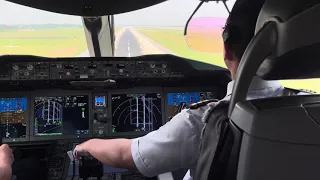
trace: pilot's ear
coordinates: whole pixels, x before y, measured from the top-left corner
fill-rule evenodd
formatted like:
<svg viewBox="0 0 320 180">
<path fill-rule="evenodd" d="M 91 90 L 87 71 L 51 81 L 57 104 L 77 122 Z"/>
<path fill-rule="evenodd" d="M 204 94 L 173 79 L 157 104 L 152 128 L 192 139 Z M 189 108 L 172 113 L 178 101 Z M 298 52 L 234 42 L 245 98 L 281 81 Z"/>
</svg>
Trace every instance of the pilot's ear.
<svg viewBox="0 0 320 180">
<path fill-rule="evenodd" d="M 234 56 L 234 54 L 233 56 L 234 52 L 227 43 L 224 43 L 224 50 L 223 54 L 224 56 L 224 60 L 227 60 L 232 61 Z"/>
</svg>

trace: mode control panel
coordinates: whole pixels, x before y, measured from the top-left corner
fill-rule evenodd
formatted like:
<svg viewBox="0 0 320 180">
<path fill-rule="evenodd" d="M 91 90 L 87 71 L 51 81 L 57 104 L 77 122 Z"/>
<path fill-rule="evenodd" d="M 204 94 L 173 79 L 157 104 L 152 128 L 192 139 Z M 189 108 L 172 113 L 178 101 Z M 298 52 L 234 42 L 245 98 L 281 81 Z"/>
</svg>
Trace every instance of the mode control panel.
<svg viewBox="0 0 320 180">
<path fill-rule="evenodd" d="M 107 94 L 94 94 L 93 97 L 93 136 L 96 137 L 105 137 L 108 132 L 108 121 L 107 102 Z"/>
<path fill-rule="evenodd" d="M 172 63 L 163 61 L 58 61 L 48 62 L 42 61 L 44 62 L 16 62 L 12 63 L 11 70 L 11 80 L 49 80 L 94 79 L 111 79 L 115 78 L 119 79 L 124 78 L 149 78 L 172 77 L 184 77 L 183 73 L 181 72 L 179 68 L 175 67 Z"/>
</svg>

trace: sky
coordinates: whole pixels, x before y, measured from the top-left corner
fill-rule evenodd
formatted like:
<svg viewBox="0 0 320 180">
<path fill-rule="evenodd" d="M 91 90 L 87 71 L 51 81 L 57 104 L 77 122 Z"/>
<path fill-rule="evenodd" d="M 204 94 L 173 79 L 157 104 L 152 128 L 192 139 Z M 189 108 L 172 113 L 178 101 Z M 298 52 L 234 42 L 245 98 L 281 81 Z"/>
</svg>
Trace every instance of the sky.
<svg viewBox="0 0 320 180">
<path fill-rule="evenodd" d="M 198 0 L 170 0 L 163 3 L 139 10 L 117 15 L 115 15 L 115 24 L 123 26 L 124 25 L 155 26 L 183 26 L 194 10 L 200 1 Z M 0 24 L 12 25 L 15 24 L 82 24 L 81 18 L 77 16 L 64 15 L 55 13 L 48 12 L 27 7 L 0 0 Z M 210 2 L 203 5 L 195 16 L 196 17 L 201 17 L 205 16 L 214 17 L 227 17 L 228 13 L 223 4 L 214 2 Z M 231 10 L 235 0 L 230 0 L 226 3 Z"/>
</svg>

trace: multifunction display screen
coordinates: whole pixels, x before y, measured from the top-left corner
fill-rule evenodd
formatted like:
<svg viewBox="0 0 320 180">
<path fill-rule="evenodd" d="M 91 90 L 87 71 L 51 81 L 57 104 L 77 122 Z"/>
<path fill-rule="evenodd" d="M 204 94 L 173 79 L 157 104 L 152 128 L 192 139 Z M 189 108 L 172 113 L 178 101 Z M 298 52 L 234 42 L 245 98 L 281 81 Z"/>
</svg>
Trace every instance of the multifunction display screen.
<svg viewBox="0 0 320 180">
<path fill-rule="evenodd" d="M 39 97 L 35 97 L 34 104 L 34 136 L 43 136 L 66 135 L 81 135 L 89 133 L 89 100 L 88 96 L 61 96 Z"/>
</svg>

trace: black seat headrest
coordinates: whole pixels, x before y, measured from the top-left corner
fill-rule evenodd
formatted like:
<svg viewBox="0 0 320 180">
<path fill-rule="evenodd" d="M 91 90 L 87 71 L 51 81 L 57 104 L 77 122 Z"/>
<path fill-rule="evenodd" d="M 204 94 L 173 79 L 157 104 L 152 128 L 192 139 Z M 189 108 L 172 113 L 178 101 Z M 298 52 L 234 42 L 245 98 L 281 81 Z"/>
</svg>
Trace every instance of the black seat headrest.
<svg viewBox="0 0 320 180">
<path fill-rule="evenodd" d="M 276 41 L 272 54 L 263 62 L 257 72 L 257 75 L 267 80 L 286 79 L 292 79 L 313 78 L 320 77 L 320 71 L 318 70 L 320 67 L 320 25 L 318 22 L 320 18 L 320 0 L 267 0 L 262 9 L 258 18 L 256 26 L 256 34 L 261 30 L 266 23 L 271 22 L 276 23 L 275 27 Z"/>
<path fill-rule="evenodd" d="M 232 111 L 236 103 L 245 100 L 252 78 L 257 75 L 266 80 L 293 79 L 313 78 L 320 77 L 320 60 L 317 59 L 320 57 L 320 25 L 317 20 L 320 19 L 320 0 L 267 0 L 262 8 L 257 21 L 255 35 L 245 50 L 238 68 L 229 107 L 229 116 L 231 116 Z"/>
</svg>

